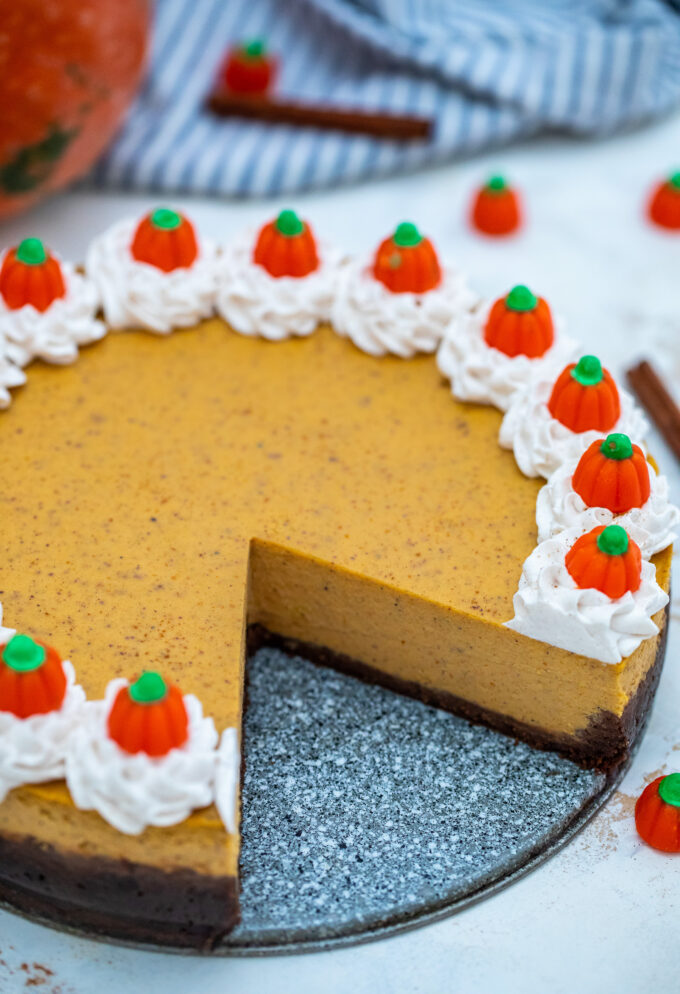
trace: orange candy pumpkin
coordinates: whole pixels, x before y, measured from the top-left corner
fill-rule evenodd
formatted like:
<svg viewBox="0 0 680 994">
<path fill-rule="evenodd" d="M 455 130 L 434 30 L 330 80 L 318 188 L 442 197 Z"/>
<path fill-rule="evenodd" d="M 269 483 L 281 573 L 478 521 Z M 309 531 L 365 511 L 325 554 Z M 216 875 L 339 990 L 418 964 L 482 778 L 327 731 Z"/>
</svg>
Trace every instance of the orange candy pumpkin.
<svg viewBox="0 0 680 994">
<path fill-rule="evenodd" d="M 263 40 L 254 40 L 231 49 L 228 53 L 221 70 L 221 83 L 230 92 L 245 96 L 262 96 L 269 90 L 273 83 L 276 73 L 276 61 L 267 54 Z"/>
<path fill-rule="evenodd" d="M 26 635 L 16 634 L 0 650 L 0 711 L 9 712 L 22 719 L 39 714 L 44 714 L 60 709 L 66 694 L 67 681 L 60 657 L 55 650 L 35 641 Z"/>
<path fill-rule="evenodd" d="M 190 268 L 199 253 L 194 228 L 190 221 L 175 211 L 164 208 L 159 208 L 141 220 L 135 232 L 131 246 L 131 254 L 137 261 L 149 264 L 165 272 L 169 272 L 179 268 Z"/>
<path fill-rule="evenodd" d="M 572 488 L 580 495 L 587 507 L 603 507 L 615 514 L 622 514 L 643 506 L 650 496 L 650 467 L 640 446 L 632 444 L 628 435 L 613 432 L 606 439 L 593 442 L 581 457 L 572 477 Z"/>
<path fill-rule="evenodd" d="M 7 307 L 13 310 L 29 305 L 41 312 L 47 310 L 54 300 L 66 296 L 66 287 L 59 262 L 45 250 L 43 243 L 38 238 L 28 238 L 6 253 L 0 272 L 0 291 Z"/>
<path fill-rule="evenodd" d="M 614 427 L 620 416 L 620 400 L 617 387 L 609 372 L 601 366 L 599 359 L 588 355 L 582 357 L 578 363 L 568 365 L 560 375 L 554 385 L 548 404 L 551 415 L 572 431 L 578 433 L 590 430 L 609 431 Z"/>
<path fill-rule="evenodd" d="M 653 223 L 669 230 L 680 230 L 680 171 L 672 174 L 669 178 L 658 185 L 653 192 L 648 207 L 648 216 Z"/>
<path fill-rule="evenodd" d="M 143 752 L 152 757 L 165 756 L 171 749 L 181 747 L 188 739 L 188 715 L 181 691 L 174 685 L 167 685 L 158 673 L 146 671 L 130 686 L 122 687 L 116 696 L 108 717 L 108 735 L 125 751 L 132 754 Z"/>
<path fill-rule="evenodd" d="M 635 809 L 635 821 L 637 832 L 646 843 L 657 850 L 669 853 L 680 853 L 680 773 L 674 773 L 658 777 L 647 786 L 638 799 Z"/>
<path fill-rule="evenodd" d="M 309 225 L 292 210 L 283 210 L 275 220 L 267 224 L 261 229 L 254 249 L 253 260 L 275 278 L 286 277 L 303 278 L 318 268 L 319 262 L 315 240 Z"/>
<path fill-rule="evenodd" d="M 491 308 L 484 331 L 485 343 L 511 357 L 523 355 L 533 358 L 542 357 L 554 343 L 554 327 L 550 309 L 546 301 L 541 297 L 536 297 L 526 286 L 517 285 L 504 297 L 498 299 Z"/>
<path fill-rule="evenodd" d="M 379 246 L 374 259 L 373 276 L 393 293 L 401 293 L 406 292 L 420 294 L 433 290 L 441 281 L 441 271 L 437 255 L 429 239 L 421 235 L 416 226 L 409 222 L 402 222 L 397 227 L 393 235 L 385 239 Z"/>
<path fill-rule="evenodd" d="M 518 230 L 521 225 L 521 208 L 519 196 L 513 189 L 509 187 L 502 176 L 494 176 L 474 195 L 470 218 L 472 226 L 481 233 L 492 236 L 506 236 Z"/>
<path fill-rule="evenodd" d="M 579 538 L 568 551 L 565 560 L 565 565 L 570 575 L 580 589 L 597 589 L 612 599 L 618 599 L 628 591 L 633 592 L 639 588 L 641 581 L 641 554 L 638 546 L 620 525 L 598 526 Z"/>
</svg>

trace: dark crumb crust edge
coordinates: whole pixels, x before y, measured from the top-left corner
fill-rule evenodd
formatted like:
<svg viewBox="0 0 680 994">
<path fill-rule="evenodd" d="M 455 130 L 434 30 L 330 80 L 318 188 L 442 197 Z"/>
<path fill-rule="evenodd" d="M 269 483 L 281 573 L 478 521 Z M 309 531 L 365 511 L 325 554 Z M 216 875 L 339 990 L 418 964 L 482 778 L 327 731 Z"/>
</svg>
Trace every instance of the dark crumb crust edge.
<svg viewBox="0 0 680 994">
<path fill-rule="evenodd" d="M 168 871 L 130 861 L 68 853 L 29 837 L 0 837 L 0 901 L 28 916 L 119 941 L 211 952 L 239 921 L 238 880 L 234 877 L 212 876 L 185 869 Z M 596 768 L 611 773 L 628 758 L 649 711 L 660 676 L 666 645 L 668 621 L 666 617 L 655 661 L 620 717 L 604 710 L 592 718 L 587 727 L 574 736 L 561 736 L 517 722 L 513 719 L 479 707 L 451 694 L 434 691 L 390 676 L 349 657 L 336 653 L 319 646 L 283 637 L 256 625 L 248 627 L 248 654 L 267 645 L 407 695 L 522 740 L 536 748 L 554 750 L 585 767 Z"/>
<path fill-rule="evenodd" d="M 13 838 L 0 836 L 0 900 L 23 914 L 67 928 L 127 942 L 208 952 L 239 922 L 238 880 L 234 877 L 205 875 L 186 868 L 169 871 L 124 860 L 67 853 L 29 837 Z"/>
</svg>

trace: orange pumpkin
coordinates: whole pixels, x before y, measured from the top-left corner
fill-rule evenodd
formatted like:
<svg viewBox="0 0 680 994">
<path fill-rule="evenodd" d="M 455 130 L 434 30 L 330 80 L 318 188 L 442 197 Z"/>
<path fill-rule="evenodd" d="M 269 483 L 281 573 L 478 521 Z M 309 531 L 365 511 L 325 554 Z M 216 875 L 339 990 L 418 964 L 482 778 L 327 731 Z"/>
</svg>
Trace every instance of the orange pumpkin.
<svg viewBox="0 0 680 994">
<path fill-rule="evenodd" d="M 44 714 L 60 709 L 66 694 L 67 681 L 60 657 L 55 650 L 35 641 L 26 635 L 16 634 L 0 650 L 0 711 L 9 712 L 22 719 L 39 714 Z"/>
<path fill-rule="evenodd" d="M 628 591 L 633 592 L 639 588 L 641 581 L 641 554 L 638 546 L 620 525 L 598 526 L 579 538 L 569 550 L 565 558 L 565 565 L 570 575 L 580 589 L 597 589 L 612 599 L 618 599 Z"/>
<path fill-rule="evenodd" d="M 612 433 L 606 439 L 593 442 L 582 456 L 572 476 L 572 487 L 588 507 L 603 507 L 615 514 L 623 514 L 634 508 L 643 506 L 650 496 L 650 474 L 649 465 L 640 447 L 632 444 L 628 436 L 621 433 Z"/>
<path fill-rule="evenodd" d="M 167 685 L 159 673 L 146 671 L 130 686 L 122 687 L 116 696 L 108 717 L 108 735 L 125 751 L 132 754 L 143 752 L 152 757 L 165 756 L 171 749 L 181 747 L 188 739 L 188 715 L 181 691 L 174 685 Z"/>
<path fill-rule="evenodd" d="M 406 292 L 420 294 L 427 292 L 435 288 L 441 282 L 441 271 L 437 255 L 429 239 L 422 236 L 415 225 L 409 222 L 402 222 L 397 227 L 393 235 L 385 239 L 379 246 L 374 259 L 373 272 L 374 277 L 395 294 Z"/>
<path fill-rule="evenodd" d="M 109 143 L 138 87 L 144 69 L 151 4 L 148 0 L 22 0 L 3 4 L 0 18 L 3 42 L 0 48 L 0 78 L 2 85 L 0 144 L 0 217 L 22 209 L 84 173 Z"/>
<path fill-rule="evenodd" d="M 601 366 L 600 360 L 593 356 L 585 355 L 577 363 L 568 365 L 560 375 L 554 385 L 548 404 L 551 415 L 572 431 L 578 433 L 590 430 L 609 431 L 614 427 L 620 416 L 620 400 L 617 387 L 609 372 Z"/>
<path fill-rule="evenodd" d="M 232 93 L 247 96 L 262 96 L 269 90 L 273 83 L 276 73 L 276 61 L 267 54 L 264 42 L 258 39 L 230 49 L 222 66 L 220 77 L 222 85 Z"/>
<path fill-rule="evenodd" d="M 190 221 L 177 212 L 160 207 L 142 219 L 135 232 L 131 245 L 131 254 L 137 261 L 146 263 L 167 272 L 180 268 L 190 268 L 199 253 L 194 228 Z"/>
<path fill-rule="evenodd" d="M 484 234 L 494 236 L 505 236 L 518 230 L 521 225 L 521 206 L 518 194 L 508 186 L 503 176 L 493 176 L 485 185 L 476 192 L 473 200 L 470 218 L 472 226 L 478 231 Z"/>
<path fill-rule="evenodd" d="M 637 832 L 644 841 L 653 848 L 668 853 L 680 853 L 680 773 L 674 773 L 658 777 L 644 789 L 636 804 L 635 811 L 635 821 Z"/>
<path fill-rule="evenodd" d="M 314 236 L 308 224 L 300 219 L 293 210 L 283 210 L 275 220 L 267 224 L 261 229 L 254 249 L 253 260 L 275 278 L 286 277 L 303 278 L 318 268 L 319 260 Z"/>
<path fill-rule="evenodd" d="M 54 300 L 65 296 L 66 288 L 59 262 L 45 250 L 42 242 L 36 238 L 26 238 L 15 248 L 9 250 L 5 255 L 0 273 L 0 291 L 6 305 L 11 309 L 18 309 L 26 305 L 31 305 L 37 310 L 43 312 L 48 309 Z"/>
<path fill-rule="evenodd" d="M 680 171 L 675 173 L 656 187 L 651 196 L 648 207 L 648 215 L 652 222 L 661 227 L 671 230 L 680 230 Z"/>
<path fill-rule="evenodd" d="M 484 330 L 485 343 L 511 357 L 523 355 L 533 358 L 542 357 L 554 343 L 554 327 L 550 309 L 546 301 L 541 297 L 536 297 L 525 285 L 517 285 L 504 297 L 498 299 L 491 308 Z"/>
</svg>

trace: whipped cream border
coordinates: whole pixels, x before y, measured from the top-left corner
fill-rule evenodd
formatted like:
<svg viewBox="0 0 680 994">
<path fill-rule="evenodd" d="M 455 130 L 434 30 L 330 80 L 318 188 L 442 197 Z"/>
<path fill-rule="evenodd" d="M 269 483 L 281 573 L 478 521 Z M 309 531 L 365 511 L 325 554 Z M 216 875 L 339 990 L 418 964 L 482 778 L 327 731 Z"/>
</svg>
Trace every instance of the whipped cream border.
<svg viewBox="0 0 680 994">
<path fill-rule="evenodd" d="M 549 477 L 563 462 L 580 457 L 587 447 L 603 435 L 601 430 L 590 430 L 579 433 L 574 432 L 552 417 L 547 406 L 554 382 L 542 378 L 533 380 L 516 395 L 502 421 L 499 433 L 499 443 L 502 448 L 512 449 L 519 467 L 523 474 L 529 477 Z M 621 432 L 627 434 L 644 449 L 644 440 L 649 428 L 648 422 L 629 394 L 617 384 L 621 410 L 619 420 L 607 432 Z"/>
<path fill-rule="evenodd" d="M 554 319 L 555 337 L 552 346 L 541 357 L 532 359 L 525 355 L 511 357 L 486 343 L 483 335 L 490 311 L 496 301 L 486 301 L 470 312 L 456 314 L 447 327 L 437 353 L 437 364 L 443 375 L 450 381 L 452 395 L 459 401 L 494 405 L 502 411 L 507 411 L 516 394 L 536 377 L 554 380 L 568 362 L 576 356 L 578 343 L 564 333 L 564 321 Z"/>
<path fill-rule="evenodd" d="M 280 341 L 296 336 L 304 337 L 313 333 L 319 325 L 329 321 L 343 259 L 339 251 L 322 241 L 317 244 L 319 267 L 305 277 L 273 277 L 261 266 L 252 260 L 259 229 L 248 228 L 223 247 L 217 277 L 216 309 L 219 315 L 239 334 L 264 338 L 271 341 Z"/>
<path fill-rule="evenodd" d="M 343 267 L 330 317 L 332 326 L 338 335 L 349 338 L 359 349 L 373 356 L 394 355 L 408 359 L 421 352 L 430 353 L 436 350 L 450 322 L 456 317 L 464 314 L 477 303 L 478 298 L 469 288 L 463 274 L 449 265 L 442 267 L 442 280 L 438 286 L 424 294 L 404 293 L 393 293 L 371 275 L 371 262 L 364 259 L 350 261 Z"/>
<path fill-rule="evenodd" d="M 625 593 L 621 598 L 613 599 L 595 589 L 579 589 L 563 563 L 568 550 L 583 533 L 579 527 L 562 532 L 538 545 L 524 563 L 518 589 L 513 599 L 515 615 L 505 626 L 521 635 L 609 664 L 617 664 L 632 653 L 644 640 L 658 634 L 659 629 L 651 618 L 668 604 L 668 595 L 657 585 L 655 566 L 648 561 L 642 560 L 641 585 L 637 591 Z"/>
<path fill-rule="evenodd" d="M 22 351 L 18 349 L 2 335 L 0 335 L 0 410 L 6 409 L 10 406 L 12 398 L 9 390 L 26 384 L 26 375 L 21 366 L 23 355 Z"/>
<path fill-rule="evenodd" d="M 135 260 L 129 251 L 139 218 L 124 218 L 93 240 L 86 254 L 86 273 L 98 289 L 106 322 L 111 329 L 142 329 L 166 335 L 177 328 L 192 326 L 214 314 L 219 252 L 216 244 L 211 240 L 197 238 L 198 255 L 191 267 L 165 272 L 154 266 Z"/>
<path fill-rule="evenodd" d="M 10 790 L 23 785 L 47 782 L 64 778 L 66 758 L 70 737 L 78 726 L 85 703 L 85 692 L 76 682 L 74 667 L 65 659 L 62 663 L 67 681 L 66 694 L 59 710 L 22 719 L 9 712 L 0 712 L 0 803 Z M 0 645 L 16 633 L 12 630 L 0 628 Z"/>
<path fill-rule="evenodd" d="M 13 347 L 10 354 L 15 364 L 24 366 L 36 358 L 55 364 L 69 364 L 77 358 L 79 346 L 87 345 L 104 337 L 107 331 L 103 322 L 97 318 L 100 302 L 97 288 L 91 280 L 77 271 L 72 264 L 55 255 L 59 262 L 64 280 L 66 292 L 64 297 L 55 299 L 45 311 L 41 312 L 29 304 L 15 310 L 8 308 L 0 294 L 0 338 L 4 338 Z M 7 252 L 0 255 L 0 268 Z"/>
<path fill-rule="evenodd" d="M 130 685 L 126 679 L 110 680 L 104 700 L 86 702 L 79 724 L 69 739 L 66 760 L 66 781 L 75 805 L 82 810 L 95 810 L 112 826 L 125 834 L 137 835 L 149 826 L 167 827 L 183 821 L 196 809 L 211 805 L 215 795 L 216 748 L 218 737 L 212 717 L 204 716 L 200 701 L 192 694 L 183 695 L 189 721 L 188 741 L 180 748 L 172 749 L 165 757 L 153 758 L 143 753 L 129 754 L 108 737 L 106 724 L 109 712 L 120 689 Z"/>
<path fill-rule="evenodd" d="M 595 527 L 614 523 L 623 527 L 640 548 L 642 556 L 647 559 L 671 545 L 677 537 L 676 529 L 680 524 L 680 509 L 670 502 L 667 477 L 657 474 L 651 464 L 647 463 L 650 480 L 650 496 L 643 506 L 618 515 L 608 509 L 600 507 L 587 507 L 581 496 L 573 490 L 571 481 L 580 459 L 572 459 L 555 470 L 538 494 L 536 508 L 536 516 L 539 544 L 566 529 L 579 528 L 583 534 Z"/>
</svg>

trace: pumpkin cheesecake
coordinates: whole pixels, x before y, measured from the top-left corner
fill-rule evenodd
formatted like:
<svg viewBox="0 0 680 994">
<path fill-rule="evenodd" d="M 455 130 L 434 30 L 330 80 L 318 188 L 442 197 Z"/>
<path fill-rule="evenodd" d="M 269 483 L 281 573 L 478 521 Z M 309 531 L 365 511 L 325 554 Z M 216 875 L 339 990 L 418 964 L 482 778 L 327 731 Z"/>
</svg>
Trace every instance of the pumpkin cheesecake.
<svg viewBox="0 0 680 994">
<path fill-rule="evenodd" d="M 612 516 L 590 542 L 593 556 L 628 555 L 625 585 L 607 593 L 606 578 L 595 593 L 634 601 L 647 582 L 659 593 L 647 598 L 649 633 L 624 645 L 616 662 L 547 642 L 512 616 L 535 617 L 519 578 L 537 546 L 536 506 L 543 481 L 522 474 L 512 452 L 497 443 L 503 414 L 491 406 L 455 400 L 433 354 L 372 356 L 326 325 L 276 342 L 239 332 L 213 318 L 165 337 L 136 331 L 108 335 L 64 369 L 37 362 L 0 421 L 5 470 L 0 481 L 3 552 L 0 575 L 3 621 L 70 661 L 89 709 L 86 727 L 106 727 L 124 751 L 155 755 L 113 711 L 131 715 L 179 688 L 202 705 L 197 727 L 210 716 L 216 735 L 242 726 L 246 650 L 268 642 L 422 699 L 590 766 L 611 769 L 626 761 L 653 698 L 663 655 L 671 554 L 669 545 L 640 562 Z M 210 949 L 238 920 L 238 817 L 205 800 L 175 823 L 117 827 L 74 788 L 79 759 L 71 754 L 64 779 L 17 785 L 0 802 L 0 897 L 22 910 L 120 938 Z M 5 666 L 25 654 L 43 660 L 41 650 L 6 640 Z M 193 712 L 189 708 L 167 749 L 181 753 Z M 571 533 L 555 525 L 538 549 Z M 588 562 L 564 582 L 579 587 Z M 401 231 L 401 241 L 416 243 L 413 231 Z"/>
</svg>

